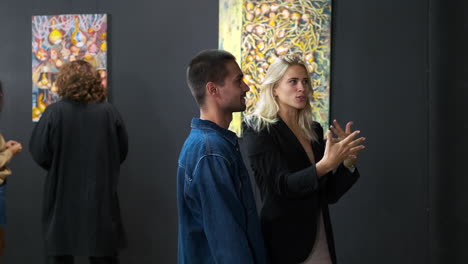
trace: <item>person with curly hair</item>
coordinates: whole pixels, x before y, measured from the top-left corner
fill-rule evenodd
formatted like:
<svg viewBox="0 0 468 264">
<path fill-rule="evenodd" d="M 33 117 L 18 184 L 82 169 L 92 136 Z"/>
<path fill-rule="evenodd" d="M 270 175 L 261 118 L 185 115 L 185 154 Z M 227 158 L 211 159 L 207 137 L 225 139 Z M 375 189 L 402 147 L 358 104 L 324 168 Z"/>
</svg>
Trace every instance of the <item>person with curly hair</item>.
<svg viewBox="0 0 468 264">
<path fill-rule="evenodd" d="M 107 91 L 102 85 L 98 72 L 86 61 L 73 61 L 63 66 L 58 74 L 57 81 L 58 92 L 62 99 L 48 106 L 34 129 L 29 144 L 30 151 L 36 163 L 48 172 L 45 182 L 42 221 L 46 252 L 49 263 L 73 263 L 75 256 L 88 256 L 91 263 L 118 263 L 118 251 L 123 248 L 125 242 L 117 192 L 120 165 L 126 159 L 128 148 L 127 132 L 122 118 L 114 106 L 105 101 Z"/>
</svg>

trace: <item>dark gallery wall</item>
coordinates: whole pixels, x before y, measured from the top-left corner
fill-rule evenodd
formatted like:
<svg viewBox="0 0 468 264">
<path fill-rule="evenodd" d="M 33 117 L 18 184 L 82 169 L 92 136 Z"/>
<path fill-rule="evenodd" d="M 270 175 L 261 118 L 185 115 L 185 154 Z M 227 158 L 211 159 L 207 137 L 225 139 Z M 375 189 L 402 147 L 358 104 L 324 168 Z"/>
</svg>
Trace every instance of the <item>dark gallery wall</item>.
<svg viewBox="0 0 468 264">
<path fill-rule="evenodd" d="M 359 163 L 362 178 L 348 194 L 331 209 L 339 261 L 346 264 L 384 264 L 467 263 L 468 253 L 462 246 L 468 244 L 468 192 L 463 192 L 468 183 L 465 171 L 468 127 L 463 107 L 467 100 L 467 76 L 466 55 L 468 21 L 462 19 L 466 4 L 445 3 L 441 0 L 385 1 L 358 0 L 354 1 L 333 1 L 333 25 L 331 115 L 340 121 L 355 120 L 355 125 L 368 139 Z M 130 153 L 122 168 L 120 183 L 120 198 L 129 247 L 121 253 L 122 263 L 176 263 L 177 245 L 177 218 L 175 177 L 179 150 L 189 130 L 189 121 L 199 113 L 185 83 L 185 65 L 198 50 L 217 47 L 218 7 L 216 0 L 207 1 L 93 0 L 70 1 L 48 0 L 1 0 L 0 5 L 0 79 L 5 90 L 6 104 L 0 119 L 0 129 L 7 139 L 15 138 L 25 145 L 24 151 L 11 165 L 14 172 L 8 183 L 8 213 L 6 263 L 22 264 L 41 263 L 44 259 L 40 228 L 40 213 L 45 172 L 33 163 L 26 146 L 33 127 L 31 119 L 31 16 L 71 13 L 108 13 L 110 18 L 109 37 L 110 100 L 120 110 L 127 125 L 130 138 Z M 87 263 L 82 259 L 77 263 Z"/>
<path fill-rule="evenodd" d="M 361 1 L 334 1 L 333 56 L 332 81 L 332 117 L 345 120 L 356 118 L 356 125 L 368 136 L 367 149 L 363 152 L 360 163 L 362 179 L 333 210 L 338 256 L 340 263 L 468 263 L 468 201 L 466 163 L 468 144 L 467 104 L 468 100 L 468 51 L 468 20 L 466 16 L 468 5 L 466 1 L 419 0 L 411 1 Z"/>
<path fill-rule="evenodd" d="M 467 104 L 468 100 L 468 51 L 468 20 L 466 16 L 468 5 L 466 1 L 419 0 L 415 1 L 362 1 L 334 1 L 333 56 L 332 81 L 332 117 L 345 120 L 356 118 L 357 126 L 368 136 L 367 149 L 363 152 L 360 163 L 362 178 L 352 191 L 333 210 L 338 256 L 340 263 L 468 263 L 468 201 L 466 163 L 468 144 Z"/>
<path fill-rule="evenodd" d="M 431 256 L 435 263 L 468 263 L 468 252 L 465 247 L 468 243 L 468 175 L 467 171 L 468 145 L 468 124 L 467 120 L 468 92 L 468 16 L 467 18 L 468 1 L 432 1 L 433 9 L 437 10 L 432 19 L 431 51 L 432 56 L 431 71 L 431 107 L 432 111 L 431 120 L 431 130 L 433 134 L 430 146 L 430 157 L 429 161 L 431 170 L 430 193 L 432 214 L 430 230 L 431 242 Z"/>
<path fill-rule="evenodd" d="M 332 84 L 332 117 L 342 121 L 355 120 L 355 128 L 362 130 L 363 135 L 367 137 L 366 148 L 361 155 L 359 163 L 361 178 L 351 191 L 332 209 L 335 238 L 340 263 L 359 263 L 400 264 L 429 263 L 428 249 L 429 245 L 427 208 L 428 204 L 428 179 L 427 156 L 429 135 L 428 126 L 428 16 L 429 8 L 427 0 L 407 0 L 385 1 L 357 0 L 359 1 L 334 1 L 333 25 Z"/>
</svg>

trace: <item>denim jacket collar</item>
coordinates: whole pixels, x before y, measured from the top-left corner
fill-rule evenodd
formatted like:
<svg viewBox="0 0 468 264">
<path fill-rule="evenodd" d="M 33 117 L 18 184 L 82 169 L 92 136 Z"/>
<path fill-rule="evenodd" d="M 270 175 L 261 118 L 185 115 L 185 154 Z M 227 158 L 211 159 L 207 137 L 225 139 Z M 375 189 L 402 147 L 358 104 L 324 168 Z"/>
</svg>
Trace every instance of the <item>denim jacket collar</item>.
<svg viewBox="0 0 468 264">
<path fill-rule="evenodd" d="M 193 118 L 191 123 L 191 127 L 194 129 L 209 129 L 213 130 L 228 140 L 232 145 L 236 146 L 237 144 L 237 135 L 233 132 L 223 128 L 219 126 L 215 123 L 211 121 L 207 120 L 203 120 L 199 118 Z"/>
</svg>

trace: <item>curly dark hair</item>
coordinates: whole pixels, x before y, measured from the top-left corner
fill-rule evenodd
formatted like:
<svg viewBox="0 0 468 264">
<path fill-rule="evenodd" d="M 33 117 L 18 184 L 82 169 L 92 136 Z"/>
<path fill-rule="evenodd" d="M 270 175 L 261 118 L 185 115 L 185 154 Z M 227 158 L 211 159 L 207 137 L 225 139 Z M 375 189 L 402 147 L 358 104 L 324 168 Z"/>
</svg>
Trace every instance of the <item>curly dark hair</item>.
<svg viewBox="0 0 468 264">
<path fill-rule="evenodd" d="M 107 95 L 107 89 L 102 86 L 100 77 L 98 72 L 92 65 L 85 61 L 81 60 L 70 62 L 63 65 L 58 74 L 56 84 L 58 88 L 58 94 L 62 97 L 86 103 L 98 103 L 104 101 Z"/>
</svg>

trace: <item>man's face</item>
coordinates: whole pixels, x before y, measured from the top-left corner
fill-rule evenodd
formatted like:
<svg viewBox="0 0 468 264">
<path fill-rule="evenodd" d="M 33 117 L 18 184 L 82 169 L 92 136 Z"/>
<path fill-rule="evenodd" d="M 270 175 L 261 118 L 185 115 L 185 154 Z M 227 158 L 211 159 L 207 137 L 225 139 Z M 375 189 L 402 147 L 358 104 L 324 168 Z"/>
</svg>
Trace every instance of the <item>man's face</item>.
<svg viewBox="0 0 468 264">
<path fill-rule="evenodd" d="M 228 112 L 237 112 L 246 110 L 246 105 L 245 96 L 247 91 L 249 91 L 249 88 L 243 80 L 243 74 L 237 63 L 234 61 L 228 61 L 225 66 L 228 73 L 224 81 L 224 85 L 220 87 L 219 91 L 220 95 L 219 97 L 220 101 L 220 105 L 222 109 Z"/>
</svg>

